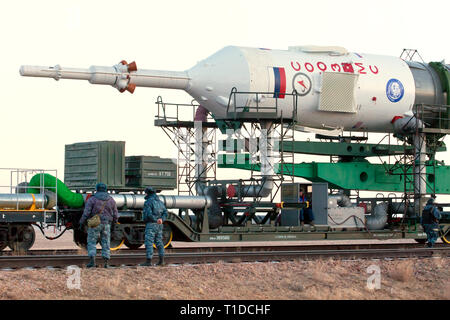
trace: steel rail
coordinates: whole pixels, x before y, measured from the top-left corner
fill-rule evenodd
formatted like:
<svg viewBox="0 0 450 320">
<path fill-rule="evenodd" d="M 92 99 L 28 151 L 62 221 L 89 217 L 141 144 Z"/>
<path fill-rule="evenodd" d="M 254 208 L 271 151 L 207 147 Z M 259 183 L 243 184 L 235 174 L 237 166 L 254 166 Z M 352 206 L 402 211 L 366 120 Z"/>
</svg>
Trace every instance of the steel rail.
<svg viewBox="0 0 450 320">
<path fill-rule="evenodd" d="M 262 251 L 293 251 L 316 250 L 342 250 L 365 249 L 385 249 L 383 248 L 398 249 L 423 248 L 425 244 L 413 243 L 374 243 L 370 244 L 323 244 L 301 245 L 247 245 L 241 246 L 237 245 L 207 246 L 185 247 L 173 247 L 165 249 L 166 253 L 199 252 L 217 252 Z M 0 256 L 46 255 L 63 255 L 70 254 L 74 255 L 78 254 L 82 255 L 86 255 L 86 249 L 78 248 L 80 249 L 33 249 L 26 252 L 4 251 L 0 252 Z M 139 249 L 130 249 L 124 248 L 114 251 L 113 255 L 120 254 L 140 253 L 145 252 L 145 248 L 143 247 Z M 443 243 L 438 243 L 434 245 L 437 248 L 449 246 Z"/>
<path fill-rule="evenodd" d="M 400 249 L 359 249 L 347 250 L 343 249 L 339 250 L 296 250 L 274 251 L 244 251 L 222 252 L 202 252 L 166 253 L 165 258 L 167 264 L 190 264 L 224 262 L 263 262 L 293 260 L 308 260 L 332 258 L 335 259 L 364 259 L 407 258 L 450 257 L 450 247 Z M 71 265 L 84 266 L 88 261 L 87 256 L 83 255 L 64 254 L 62 255 L 50 255 L 4 256 L 0 256 L 0 268 L 21 268 L 30 267 L 34 268 L 49 267 L 65 267 Z M 115 266 L 134 266 L 145 261 L 145 252 L 140 253 L 133 253 L 115 254 L 111 256 L 110 265 Z M 101 267 L 102 260 L 100 255 L 97 255 L 98 263 Z"/>
</svg>

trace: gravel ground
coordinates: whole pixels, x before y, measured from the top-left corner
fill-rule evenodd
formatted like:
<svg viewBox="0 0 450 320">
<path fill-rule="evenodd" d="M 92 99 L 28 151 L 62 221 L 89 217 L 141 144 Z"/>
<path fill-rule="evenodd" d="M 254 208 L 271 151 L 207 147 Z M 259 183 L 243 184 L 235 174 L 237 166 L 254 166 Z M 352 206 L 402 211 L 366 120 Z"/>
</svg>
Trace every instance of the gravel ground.
<svg viewBox="0 0 450 320">
<path fill-rule="evenodd" d="M 168 300 L 197 299 L 206 300 L 210 299 L 227 300 L 246 299 L 255 300 L 275 299 L 292 300 L 315 299 L 431 299 L 439 300 L 450 299 L 450 280 L 449 258 L 428 258 L 430 259 L 341 261 L 335 260 L 276 262 L 270 263 L 217 263 L 213 264 L 154 267 L 132 267 L 108 269 L 79 269 L 80 281 L 73 280 L 74 272 L 66 269 L 48 269 L 0 271 L 0 299 L 48 299 L 52 300 L 69 299 L 145 299 Z M 369 271 L 373 269 L 380 271 L 380 284 L 379 289 L 371 277 L 376 275 Z M 368 289 L 368 278 L 370 285 L 376 286 Z"/>
</svg>

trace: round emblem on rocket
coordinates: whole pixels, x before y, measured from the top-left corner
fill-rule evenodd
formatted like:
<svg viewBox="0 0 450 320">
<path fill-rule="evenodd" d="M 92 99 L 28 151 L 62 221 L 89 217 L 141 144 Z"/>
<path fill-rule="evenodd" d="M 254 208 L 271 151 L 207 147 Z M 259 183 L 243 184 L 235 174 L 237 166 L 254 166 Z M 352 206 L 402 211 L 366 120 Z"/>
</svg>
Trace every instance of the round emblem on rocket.
<svg viewBox="0 0 450 320">
<path fill-rule="evenodd" d="M 296 91 L 299 96 L 304 96 L 308 94 L 310 92 L 312 85 L 311 78 L 310 80 L 309 76 L 303 73 L 298 73 L 293 77 L 293 81 L 292 86 Z"/>
<path fill-rule="evenodd" d="M 390 79 L 387 84 L 386 87 L 386 94 L 388 99 L 392 102 L 397 102 L 401 100 L 404 94 L 404 89 L 403 85 L 400 80 L 394 79 Z"/>
</svg>

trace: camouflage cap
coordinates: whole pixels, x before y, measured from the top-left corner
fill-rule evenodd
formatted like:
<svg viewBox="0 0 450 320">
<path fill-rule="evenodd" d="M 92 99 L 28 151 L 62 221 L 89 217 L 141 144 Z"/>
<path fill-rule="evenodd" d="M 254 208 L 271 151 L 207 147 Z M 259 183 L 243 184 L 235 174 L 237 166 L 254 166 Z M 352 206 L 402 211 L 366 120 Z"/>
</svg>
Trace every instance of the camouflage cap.
<svg viewBox="0 0 450 320">
<path fill-rule="evenodd" d="M 146 194 L 150 194 L 155 193 L 155 190 L 151 187 L 150 186 L 145 188 L 145 192 Z"/>
<path fill-rule="evenodd" d="M 106 184 L 102 183 L 97 183 L 96 187 L 95 187 L 97 192 L 105 192 L 107 191 L 107 187 Z"/>
</svg>

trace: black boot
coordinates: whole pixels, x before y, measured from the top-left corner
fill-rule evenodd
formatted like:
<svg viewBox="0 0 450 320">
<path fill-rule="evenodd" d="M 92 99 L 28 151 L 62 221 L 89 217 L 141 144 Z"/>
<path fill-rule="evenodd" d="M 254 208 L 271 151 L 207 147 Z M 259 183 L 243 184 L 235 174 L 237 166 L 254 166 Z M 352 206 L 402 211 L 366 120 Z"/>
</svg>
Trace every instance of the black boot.
<svg viewBox="0 0 450 320">
<path fill-rule="evenodd" d="M 85 266 L 88 268 L 96 267 L 95 262 L 95 256 L 91 256 L 90 258 L 90 262 Z"/>
<path fill-rule="evenodd" d="M 104 258 L 104 268 L 110 268 L 109 264 L 108 263 L 109 259 Z"/>
<path fill-rule="evenodd" d="M 152 266 L 152 259 L 148 259 L 148 258 L 145 260 L 147 261 L 141 264 L 140 265 L 140 266 L 144 266 L 144 267 L 148 266 Z"/>
<path fill-rule="evenodd" d="M 164 260 L 164 256 L 159 256 L 159 262 L 155 265 L 160 266 L 164 266 L 165 264 Z"/>
</svg>

